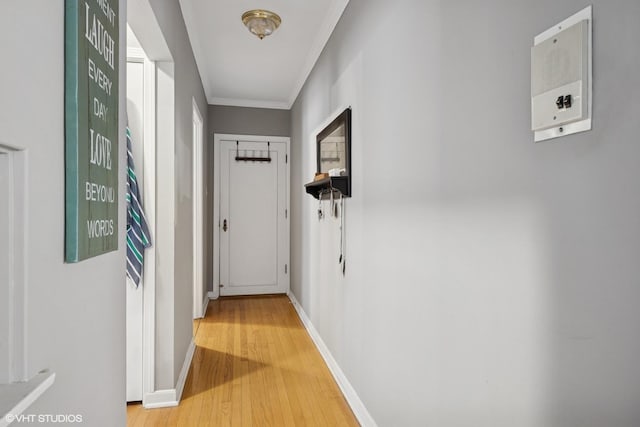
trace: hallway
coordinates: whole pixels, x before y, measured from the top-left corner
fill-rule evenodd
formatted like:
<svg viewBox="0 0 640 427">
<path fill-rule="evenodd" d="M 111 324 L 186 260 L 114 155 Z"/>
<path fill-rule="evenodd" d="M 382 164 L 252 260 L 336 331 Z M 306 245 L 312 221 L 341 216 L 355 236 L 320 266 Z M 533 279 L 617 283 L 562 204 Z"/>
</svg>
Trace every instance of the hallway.
<svg viewBox="0 0 640 427">
<path fill-rule="evenodd" d="M 172 408 L 144 410 L 141 405 L 129 405 L 127 409 L 127 426 L 194 426 L 253 425 L 297 426 L 308 425 L 328 426 L 335 425 L 345 426 L 358 424 L 329 371 L 298 317 L 289 299 L 285 296 L 222 298 L 209 303 L 206 315 L 194 328 L 196 349 L 180 405 Z"/>
<path fill-rule="evenodd" d="M 0 427 L 15 427 L 35 418 L 92 427 L 200 425 L 360 425 L 368 427 L 640 427 L 640 77 L 640 0 L 404 1 L 333 0 L 260 2 L 221 0 L 31 0 L 0 3 L 0 325 Z M 282 19 L 263 40 L 247 26 L 247 15 L 259 23 L 261 7 Z M 153 246 L 141 253 L 133 228 L 140 213 L 132 199 L 141 202 Z M 236 287 L 274 286 L 255 298 L 228 297 Z M 125 283 L 128 261 L 142 278 L 138 287 Z M 349 109 L 350 121 L 331 127 Z"/>
</svg>

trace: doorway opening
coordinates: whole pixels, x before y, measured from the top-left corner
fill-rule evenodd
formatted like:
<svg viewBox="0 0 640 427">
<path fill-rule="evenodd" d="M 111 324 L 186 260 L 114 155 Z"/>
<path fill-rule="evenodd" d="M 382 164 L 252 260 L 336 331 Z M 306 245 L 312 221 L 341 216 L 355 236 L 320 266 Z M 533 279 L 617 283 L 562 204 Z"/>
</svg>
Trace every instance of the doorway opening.
<svg viewBox="0 0 640 427">
<path fill-rule="evenodd" d="M 155 213 L 156 195 L 156 148 L 156 128 L 155 124 L 156 98 L 156 64 L 149 59 L 129 27 L 126 70 L 127 86 L 127 115 L 132 144 L 132 155 L 134 160 L 136 177 L 141 194 L 145 215 L 153 243 L 156 236 L 156 217 Z M 126 367 L 127 387 L 127 401 L 143 401 L 145 393 L 152 391 L 149 362 L 153 351 L 153 335 L 155 331 L 154 315 L 155 295 L 155 243 L 144 252 L 144 268 L 141 282 L 137 288 L 127 278 L 127 363 Z"/>
</svg>

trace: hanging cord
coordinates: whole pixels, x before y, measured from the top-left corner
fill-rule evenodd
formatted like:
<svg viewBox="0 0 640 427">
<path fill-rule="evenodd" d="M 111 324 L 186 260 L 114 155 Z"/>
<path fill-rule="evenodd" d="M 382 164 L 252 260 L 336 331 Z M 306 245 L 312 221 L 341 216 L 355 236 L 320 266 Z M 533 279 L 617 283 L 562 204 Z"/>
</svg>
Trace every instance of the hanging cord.
<svg viewBox="0 0 640 427">
<path fill-rule="evenodd" d="M 342 230 L 343 226 L 342 221 L 342 197 L 340 197 L 340 224 L 339 228 L 340 232 L 339 253 L 339 258 L 338 263 L 342 265 L 343 253 L 343 234 Z M 337 212 L 337 205 L 339 204 L 336 204 L 336 214 Z"/>
<path fill-rule="evenodd" d="M 330 190 L 330 202 L 329 215 L 335 217 L 335 206 L 334 191 L 332 190 Z"/>
<path fill-rule="evenodd" d="M 319 192 L 318 197 L 319 202 L 318 211 L 318 220 L 322 220 L 324 215 L 322 207 L 322 199 L 323 193 L 321 192 Z"/>
<path fill-rule="evenodd" d="M 341 193 L 340 198 L 340 250 L 339 263 L 342 267 L 342 273 L 344 277 L 346 270 L 346 253 L 345 247 L 346 243 L 345 234 L 345 208 L 344 199 Z"/>
</svg>

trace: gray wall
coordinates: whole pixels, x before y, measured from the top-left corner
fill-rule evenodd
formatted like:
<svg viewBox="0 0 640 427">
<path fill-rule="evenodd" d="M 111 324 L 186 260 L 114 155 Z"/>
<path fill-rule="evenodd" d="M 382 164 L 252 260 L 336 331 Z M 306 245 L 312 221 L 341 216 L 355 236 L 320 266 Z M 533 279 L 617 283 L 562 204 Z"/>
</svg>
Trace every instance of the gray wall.
<svg viewBox="0 0 640 427">
<path fill-rule="evenodd" d="M 156 389 L 174 388 L 184 361 L 192 335 L 193 304 L 192 269 L 193 252 L 192 191 L 192 103 L 194 99 L 203 118 L 204 124 L 204 131 L 203 135 L 207 135 L 207 103 L 180 7 L 178 1 L 156 0 L 149 1 L 172 57 L 175 89 L 174 97 L 175 105 L 175 128 L 173 182 L 175 225 L 172 229 L 174 242 L 174 274 L 173 281 L 167 280 L 157 292 L 158 318 L 164 316 L 164 325 L 173 322 L 172 331 L 158 326 L 157 340 L 158 350 L 172 348 L 174 354 L 168 355 L 165 350 L 161 357 L 171 357 L 173 365 L 171 369 L 156 369 Z M 158 263 L 170 262 L 172 260 L 159 258 Z M 210 258 L 210 254 L 204 253 L 205 260 Z M 163 191 L 159 189 L 158 197 L 162 197 Z M 159 168 L 158 175 L 163 173 Z M 158 221 L 160 227 L 160 211 Z"/>
<path fill-rule="evenodd" d="M 288 110 L 255 108 L 213 105 L 209 105 L 208 114 L 208 121 L 209 129 L 211 134 L 218 133 L 255 135 L 278 136 L 289 136 L 291 129 L 291 112 Z"/>
<path fill-rule="evenodd" d="M 209 215 L 205 217 L 207 224 L 212 224 L 213 218 L 213 187 L 214 173 L 213 169 L 214 161 L 213 137 L 214 133 L 227 134 L 262 135 L 269 136 L 290 136 L 291 126 L 291 110 L 255 108 L 213 105 L 208 106 L 207 120 L 209 132 L 208 137 L 209 150 L 207 157 L 208 186 L 211 190 L 207 198 L 207 211 Z M 208 229 L 206 235 L 207 253 L 209 254 L 206 274 L 209 292 L 213 290 L 213 240 L 212 229 Z"/>
<path fill-rule="evenodd" d="M 536 144 L 530 130 L 530 48 L 534 36 L 588 5 L 578 0 L 403 1 L 399 2 L 352 0 L 292 109 L 292 288 L 340 366 L 379 425 L 628 427 L 640 425 L 640 262 L 640 200 L 637 195 L 640 121 L 638 69 L 640 65 L 640 2 L 594 0 L 594 131 Z M 338 223 L 329 219 L 317 221 L 317 201 L 304 194 L 302 183 L 310 181 L 315 170 L 314 132 L 333 112 L 346 105 L 353 106 L 353 198 L 347 201 L 347 277 L 337 273 Z"/>
<path fill-rule="evenodd" d="M 119 201 L 119 250 L 75 264 L 64 264 L 65 185 L 64 143 L 64 1 L 34 0 L 26 2 L 16 1 L 2 3 L 0 15 L 0 50 L 3 58 L 0 87 L 0 143 L 26 149 L 28 160 L 28 253 L 27 328 L 28 364 L 31 374 L 47 367 L 56 373 L 56 383 L 25 413 L 34 414 L 82 414 L 85 425 L 111 427 L 125 424 L 125 240 L 124 235 L 126 142 L 124 134 L 126 99 L 125 60 L 126 0 L 119 1 L 120 35 L 120 80 Z"/>
</svg>

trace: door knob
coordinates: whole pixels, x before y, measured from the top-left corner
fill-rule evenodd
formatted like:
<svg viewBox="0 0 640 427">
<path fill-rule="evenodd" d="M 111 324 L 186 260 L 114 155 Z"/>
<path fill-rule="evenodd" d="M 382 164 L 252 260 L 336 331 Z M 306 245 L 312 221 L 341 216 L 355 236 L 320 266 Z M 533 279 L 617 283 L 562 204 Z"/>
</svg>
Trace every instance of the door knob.
<svg viewBox="0 0 640 427">
<path fill-rule="evenodd" d="M 227 223 L 227 219 L 224 219 L 223 222 L 223 231 L 225 231 L 226 232 L 228 228 Z"/>
</svg>

